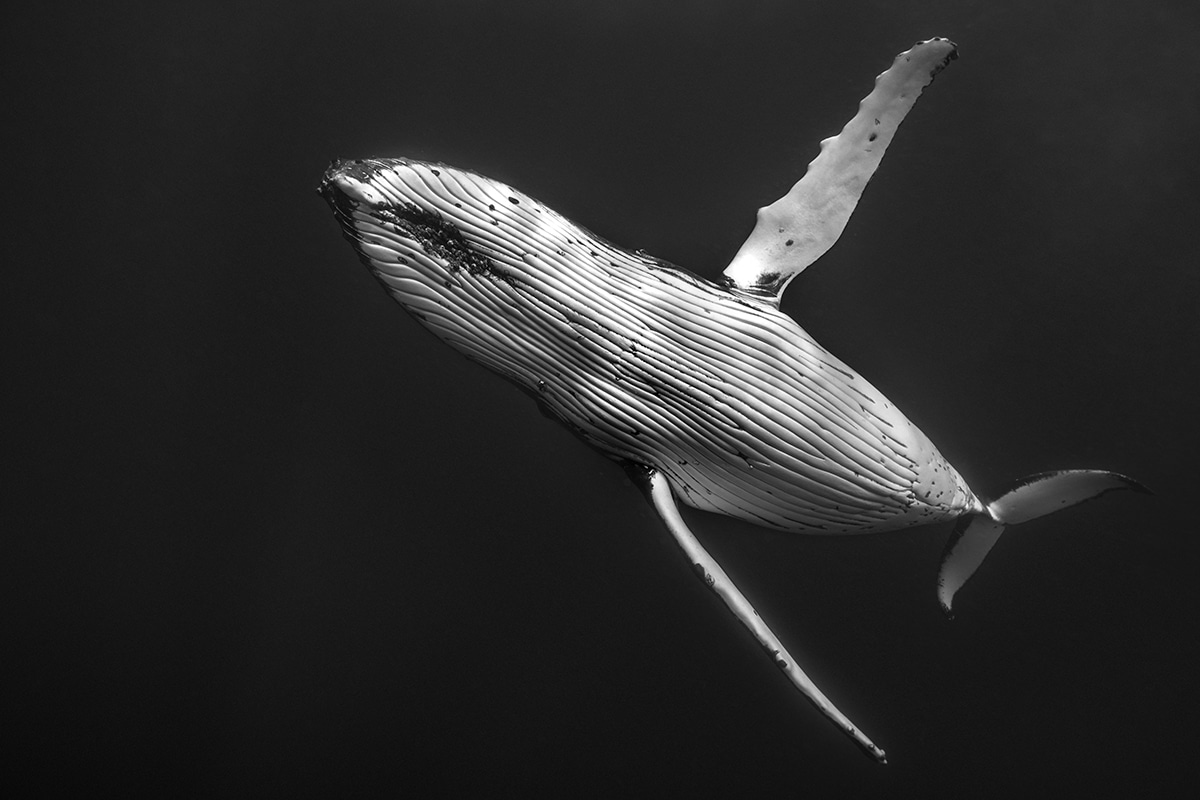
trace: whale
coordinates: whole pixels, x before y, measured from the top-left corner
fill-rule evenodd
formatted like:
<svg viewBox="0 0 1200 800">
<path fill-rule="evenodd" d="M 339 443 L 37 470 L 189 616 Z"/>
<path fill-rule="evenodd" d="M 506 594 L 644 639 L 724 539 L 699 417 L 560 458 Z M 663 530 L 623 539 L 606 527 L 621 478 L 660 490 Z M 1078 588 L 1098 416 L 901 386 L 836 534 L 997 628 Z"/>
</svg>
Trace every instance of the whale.
<svg viewBox="0 0 1200 800">
<path fill-rule="evenodd" d="M 937 601 L 949 615 L 955 595 L 975 572 L 1006 528 L 1120 489 L 1145 492 L 1143 485 L 1123 474 L 1101 469 L 1068 469 L 1023 477 L 990 500 L 977 493 L 898 407 L 779 308 L 788 283 L 831 248 L 840 236 L 901 123 L 924 90 L 959 53 L 947 38 L 918 42 L 895 58 L 839 133 L 825 140 L 802 177 L 784 196 L 759 210 L 752 232 L 719 278 L 710 280 L 660 259 L 610 243 L 512 186 L 461 168 L 406 158 L 337 159 L 327 169 L 318 188 L 359 259 L 413 318 L 456 351 L 509 379 L 586 443 L 627 467 L 696 573 L 750 632 L 792 685 L 874 760 L 886 763 L 886 753 L 828 699 L 690 529 L 680 512 L 679 504 L 781 531 L 828 535 L 876 533 L 953 522 L 937 578 Z"/>
</svg>

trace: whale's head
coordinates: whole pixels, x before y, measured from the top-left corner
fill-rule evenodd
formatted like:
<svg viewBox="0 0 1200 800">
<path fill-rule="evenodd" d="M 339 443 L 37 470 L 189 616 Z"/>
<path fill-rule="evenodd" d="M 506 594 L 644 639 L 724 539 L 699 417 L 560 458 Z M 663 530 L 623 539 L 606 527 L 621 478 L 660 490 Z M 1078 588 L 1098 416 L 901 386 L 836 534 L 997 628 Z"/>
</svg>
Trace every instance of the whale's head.
<svg viewBox="0 0 1200 800">
<path fill-rule="evenodd" d="M 560 295 L 553 286 L 588 285 L 602 272 L 614 269 L 638 269 L 662 262 L 615 246 L 587 231 L 531 197 L 506 184 L 462 169 L 407 158 L 335 160 L 325 173 L 318 192 L 329 203 L 344 233 L 362 260 L 401 305 L 435 333 L 459 349 L 466 349 L 462 337 L 465 328 L 476 338 L 500 333 L 513 314 L 522 314 L 530 301 L 530 293 Z"/>
<path fill-rule="evenodd" d="M 345 235 L 367 265 L 403 303 L 405 293 L 430 284 L 446 284 L 459 272 L 503 278 L 504 270 L 492 259 L 512 260 L 513 248 L 501 247 L 510 238 L 508 218 L 496 211 L 498 198 L 491 196 L 501 184 L 442 166 L 401 159 L 364 159 L 334 162 L 326 172 L 319 191 L 333 209 Z M 510 190 L 513 199 L 502 198 L 505 205 L 519 204 L 515 190 Z M 486 244 L 478 234 L 490 233 L 495 241 Z"/>
</svg>

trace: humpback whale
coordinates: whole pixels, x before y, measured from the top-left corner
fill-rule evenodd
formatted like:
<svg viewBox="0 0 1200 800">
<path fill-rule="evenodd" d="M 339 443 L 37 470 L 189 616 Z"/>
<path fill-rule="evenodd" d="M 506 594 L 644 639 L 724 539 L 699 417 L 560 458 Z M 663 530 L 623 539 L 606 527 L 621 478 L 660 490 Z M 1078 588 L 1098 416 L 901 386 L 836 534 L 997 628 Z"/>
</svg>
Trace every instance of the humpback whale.
<svg viewBox="0 0 1200 800">
<path fill-rule="evenodd" d="M 318 188 L 362 262 L 409 314 L 451 347 L 511 380 L 584 441 L 628 467 L 699 576 L 743 623 L 793 685 L 869 755 L 882 763 L 886 754 L 826 697 L 695 536 L 680 515 L 678 503 L 780 530 L 829 535 L 888 531 L 954 520 L 938 579 L 938 599 L 945 611 L 1007 526 L 1033 519 L 1115 489 L 1143 489 L 1129 477 L 1102 470 L 1069 470 L 1029 476 L 987 502 L 883 393 L 818 343 L 778 306 L 789 282 L 836 243 L 903 119 L 924 89 L 958 53 L 952 41 L 935 37 L 898 55 L 839 134 L 822 142 L 819 154 L 787 194 L 759 210 L 753 230 L 719 280 L 708 280 L 664 261 L 611 244 L 513 187 L 462 169 L 404 158 L 374 158 L 332 162 Z"/>
</svg>

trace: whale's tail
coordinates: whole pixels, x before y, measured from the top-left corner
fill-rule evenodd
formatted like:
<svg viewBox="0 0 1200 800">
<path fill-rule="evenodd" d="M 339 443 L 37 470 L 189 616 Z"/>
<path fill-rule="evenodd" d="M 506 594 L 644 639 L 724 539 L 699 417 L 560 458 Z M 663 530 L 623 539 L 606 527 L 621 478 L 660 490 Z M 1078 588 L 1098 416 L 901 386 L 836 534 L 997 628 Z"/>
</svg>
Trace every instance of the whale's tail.
<svg viewBox="0 0 1200 800">
<path fill-rule="evenodd" d="M 938 599 L 944 611 L 949 615 L 955 594 L 976 571 L 1007 526 L 1035 519 L 1093 498 L 1112 490 L 1129 489 L 1145 493 L 1149 492 L 1142 484 L 1122 474 L 1095 470 L 1068 470 L 1041 473 L 1022 478 L 986 507 L 986 513 L 972 514 L 960 518 L 948 542 L 943 556 L 938 579 Z"/>
</svg>

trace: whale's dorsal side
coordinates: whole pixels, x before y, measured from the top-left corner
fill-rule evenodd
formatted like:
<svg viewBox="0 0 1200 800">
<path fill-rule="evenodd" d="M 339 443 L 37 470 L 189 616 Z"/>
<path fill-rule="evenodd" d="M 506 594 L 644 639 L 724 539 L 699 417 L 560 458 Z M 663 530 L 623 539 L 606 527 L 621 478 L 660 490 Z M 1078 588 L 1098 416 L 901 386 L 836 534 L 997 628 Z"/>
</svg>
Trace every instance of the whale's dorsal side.
<svg viewBox="0 0 1200 800">
<path fill-rule="evenodd" d="M 792 279 L 831 248 L 841 234 L 899 126 L 923 90 L 949 61 L 957 57 L 956 45 L 947 39 L 936 38 L 918 43 L 897 56 L 892 66 L 877 77 L 873 91 L 861 101 L 858 111 L 837 136 L 822 141 L 820 154 L 809 164 L 806 174 L 786 195 L 758 211 L 756 227 L 724 272 L 724 276 L 735 288 L 778 306 L 781 294 Z"/>
</svg>

